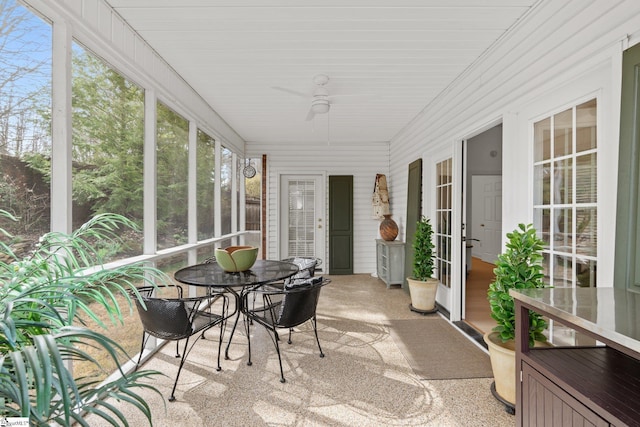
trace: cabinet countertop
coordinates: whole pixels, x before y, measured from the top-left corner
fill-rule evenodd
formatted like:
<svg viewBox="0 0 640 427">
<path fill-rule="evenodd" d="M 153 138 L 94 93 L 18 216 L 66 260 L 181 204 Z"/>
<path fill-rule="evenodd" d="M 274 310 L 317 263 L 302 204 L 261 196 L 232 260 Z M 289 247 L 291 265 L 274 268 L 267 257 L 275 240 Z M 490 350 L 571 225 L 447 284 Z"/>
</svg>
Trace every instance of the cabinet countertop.
<svg viewBox="0 0 640 427">
<path fill-rule="evenodd" d="M 406 244 L 402 241 L 396 240 L 391 241 L 387 241 L 382 239 L 376 239 L 376 241 L 382 244 L 391 245 L 402 245 Z"/>
<path fill-rule="evenodd" d="M 556 318 L 561 322 L 581 328 L 640 355 L 640 292 L 626 289 L 614 288 L 545 288 L 537 289 L 509 290 L 512 296 L 534 310 Z"/>
</svg>

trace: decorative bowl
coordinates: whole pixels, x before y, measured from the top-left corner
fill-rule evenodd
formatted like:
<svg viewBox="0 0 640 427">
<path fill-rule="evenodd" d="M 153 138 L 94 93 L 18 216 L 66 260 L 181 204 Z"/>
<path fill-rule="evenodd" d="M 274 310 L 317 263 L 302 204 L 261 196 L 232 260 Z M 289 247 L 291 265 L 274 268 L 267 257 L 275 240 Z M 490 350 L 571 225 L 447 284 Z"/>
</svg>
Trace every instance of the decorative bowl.
<svg viewBox="0 0 640 427">
<path fill-rule="evenodd" d="M 215 250 L 215 255 L 217 263 L 227 272 L 238 272 L 245 271 L 251 268 L 256 260 L 259 248 L 250 246 L 231 246 L 226 248 L 219 248 Z"/>
</svg>

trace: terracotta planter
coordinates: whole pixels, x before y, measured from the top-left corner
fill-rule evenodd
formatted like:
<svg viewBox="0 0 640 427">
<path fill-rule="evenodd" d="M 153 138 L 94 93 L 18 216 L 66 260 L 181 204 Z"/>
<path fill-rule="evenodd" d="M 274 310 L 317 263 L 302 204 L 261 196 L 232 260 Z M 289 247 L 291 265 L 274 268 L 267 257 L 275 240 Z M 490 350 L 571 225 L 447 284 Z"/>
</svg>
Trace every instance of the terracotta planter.
<svg viewBox="0 0 640 427">
<path fill-rule="evenodd" d="M 411 278 L 407 278 L 411 297 L 411 309 L 416 312 L 427 313 L 434 312 L 437 310 L 435 305 L 436 293 L 438 285 L 438 280 L 434 278 L 425 281 L 421 281 Z"/>
<path fill-rule="evenodd" d="M 484 340 L 488 346 L 491 364 L 494 376 L 495 388 L 498 395 L 505 401 L 515 405 L 516 385 L 516 380 L 515 371 L 516 367 L 515 350 L 515 343 L 513 340 L 503 343 L 497 332 L 491 332 L 484 335 Z"/>
</svg>

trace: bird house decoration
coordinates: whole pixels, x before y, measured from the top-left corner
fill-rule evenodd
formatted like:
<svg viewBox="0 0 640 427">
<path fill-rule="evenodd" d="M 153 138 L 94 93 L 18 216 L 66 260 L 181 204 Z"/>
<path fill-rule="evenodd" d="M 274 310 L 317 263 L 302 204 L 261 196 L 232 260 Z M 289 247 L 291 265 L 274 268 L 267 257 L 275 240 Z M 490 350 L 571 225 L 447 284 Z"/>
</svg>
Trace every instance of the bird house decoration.
<svg viewBox="0 0 640 427">
<path fill-rule="evenodd" d="M 373 217 L 377 219 L 382 219 L 386 215 L 390 215 L 388 189 L 387 185 L 386 176 L 383 174 L 376 174 L 375 182 L 372 201 L 373 211 Z"/>
<path fill-rule="evenodd" d="M 389 206 L 389 198 L 386 177 L 384 174 L 377 174 L 374 189 L 372 202 L 374 218 L 383 219 L 380 225 L 379 231 L 382 238 L 387 241 L 394 241 L 398 234 L 398 227 L 394 220 L 391 217 Z"/>
</svg>

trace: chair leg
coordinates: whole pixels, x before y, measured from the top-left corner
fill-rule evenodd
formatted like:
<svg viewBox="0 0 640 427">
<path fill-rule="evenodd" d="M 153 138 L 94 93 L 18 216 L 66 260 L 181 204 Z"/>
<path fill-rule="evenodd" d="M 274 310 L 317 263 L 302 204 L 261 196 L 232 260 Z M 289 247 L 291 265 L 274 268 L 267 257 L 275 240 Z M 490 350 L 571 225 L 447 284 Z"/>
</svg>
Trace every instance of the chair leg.
<svg viewBox="0 0 640 427">
<path fill-rule="evenodd" d="M 143 332 L 142 337 L 139 355 L 136 365 L 134 369 L 134 372 L 136 372 L 140 365 L 141 360 L 143 355 L 143 353 L 145 346 L 146 341 L 145 336 L 146 335 L 145 332 Z"/>
<path fill-rule="evenodd" d="M 178 358 L 180 358 L 181 357 L 179 351 L 179 341 L 176 341 L 176 355 L 173 357 Z"/>
<path fill-rule="evenodd" d="M 229 356 L 228 354 L 232 339 L 236 329 L 239 320 L 240 312 L 238 309 L 234 323 L 230 336 L 229 341 L 226 347 L 225 354 L 225 360 L 229 360 Z"/>
<path fill-rule="evenodd" d="M 244 319 L 245 328 L 248 344 L 248 360 L 247 365 L 250 366 L 252 365 L 251 356 L 250 332 L 250 323 L 249 319 Z"/>
<path fill-rule="evenodd" d="M 280 382 L 283 383 L 286 381 L 284 377 L 281 355 L 278 342 L 279 341 L 277 332 L 274 330 L 275 337 L 274 341 L 279 361 L 281 376 Z"/>
<path fill-rule="evenodd" d="M 185 343 L 181 360 L 174 384 L 171 393 L 171 395 L 168 400 L 172 402 L 176 400 L 174 395 L 178 380 L 182 369 L 186 359 L 187 353 L 187 348 L 189 341 L 189 337 L 187 337 L 185 341 Z"/>
<path fill-rule="evenodd" d="M 291 340 L 293 328 L 289 328 L 289 331 L 288 344 L 292 344 L 292 338 Z"/>
<path fill-rule="evenodd" d="M 323 358 L 324 356 L 324 354 L 320 345 L 319 338 L 318 339 L 317 325 L 316 318 L 315 316 L 311 319 L 312 321 L 313 327 L 316 339 L 320 353 L 320 357 Z"/>
<path fill-rule="evenodd" d="M 225 320 L 222 320 L 220 324 L 220 334 L 218 346 L 217 362 L 217 366 L 216 371 L 221 371 L 220 357 L 222 346 L 224 331 Z"/>
</svg>

